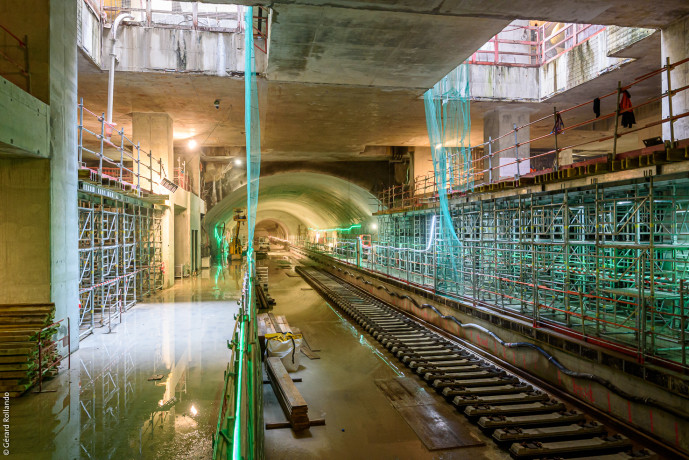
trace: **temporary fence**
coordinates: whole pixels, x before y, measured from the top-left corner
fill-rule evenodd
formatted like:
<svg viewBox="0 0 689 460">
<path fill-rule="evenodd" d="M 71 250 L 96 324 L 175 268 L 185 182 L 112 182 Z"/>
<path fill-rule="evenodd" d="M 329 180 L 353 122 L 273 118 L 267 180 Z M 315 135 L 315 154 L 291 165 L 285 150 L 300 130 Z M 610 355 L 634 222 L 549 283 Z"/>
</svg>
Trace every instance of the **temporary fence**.
<svg viewBox="0 0 689 460">
<path fill-rule="evenodd" d="M 567 23 L 544 22 L 537 25 L 521 24 L 511 24 L 492 38 L 469 58 L 466 62 L 467 64 L 515 67 L 531 67 L 536 68 L 549 63 L 576 47 L 584 43 L 605 30 L 605 26 L 599 25 Z"/>
</svg>

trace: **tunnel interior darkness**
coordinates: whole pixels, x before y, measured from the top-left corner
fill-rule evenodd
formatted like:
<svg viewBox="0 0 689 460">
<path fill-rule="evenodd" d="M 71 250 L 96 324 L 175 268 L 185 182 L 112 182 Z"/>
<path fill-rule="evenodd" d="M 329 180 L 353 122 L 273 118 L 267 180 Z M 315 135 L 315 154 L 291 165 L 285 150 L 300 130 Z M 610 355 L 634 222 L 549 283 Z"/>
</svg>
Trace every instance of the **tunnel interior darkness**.
<svg viewBox="0 0 689 460">
<path fill-rule="evenodd" d="M 287 238 L 298 233 L 299 228 L 330 228 L 357 223 L 367 223 L 373 220 L 372 214 L 377 208 L 377 198 L 364 188 L 340 178 L 328 175 L 311 172 L 291 172 L 261 177 L 256 222 L 262 224 L 256 227 L 267 229 L 276 227 Z M 235 208 L 246 208 L 246 186 L 234 191 L 210 210 L 203 220 L 204 229 L 208 232 L 211 255 L 215 256 L 219 249 L 219 241 L 213 237 L 216 227 L 232 228 L 235 224 L 232 220 Z"/>
</svg>

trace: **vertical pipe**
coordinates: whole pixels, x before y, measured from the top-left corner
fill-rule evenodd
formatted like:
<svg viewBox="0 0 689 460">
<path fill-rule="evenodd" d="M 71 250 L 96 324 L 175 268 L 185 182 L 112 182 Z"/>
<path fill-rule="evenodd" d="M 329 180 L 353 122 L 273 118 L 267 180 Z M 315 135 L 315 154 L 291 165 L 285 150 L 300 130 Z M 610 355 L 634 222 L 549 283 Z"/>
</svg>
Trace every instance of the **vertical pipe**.
<svg viewBox="0 0 689 460">
<path fill-rule="evenodd" d="M 120 132 L 119 133 L 121 139 L 120 140 L 120 145 L 119 149 L 120 153 L 119 172 L 119 176 L 120 186 L 123 187 L 123 179 L 124 157 L 124 128 L 121 128 Z"/>
<path fill-rule="evenodd" d="M 680 279 L 680 284 L 680 337 L 681 353 L 682 365 L 686 366 L 687 363 L 686 358 L 686 317 L 685 300 L 684 279 Z"/>
<path fill-rule="evenodd" d="M 580 310 L 581 319 L 582 327 L 582 335 L 585 340 L 586 334 L 585 323 L 585 319 L 584 304 L 581 289 L 578 289 L 578 293 Z"/>
<path fill-rule="evenodd" d="M 649 180 L 648 201 L 649 199 L 649 214 L 648 218 L 649 232 L 649 255 L 650 297 L 650 311 L 651 317 L 650 321 L 651 337 L 651 349 L 652 353 L 655 353 L 656 334 L 655 327 L 656 302 L 655 293 L 655 258 L 656 258 L 654 245 L 655 229 L 654 202 L 654 183 L 652 175 Z"/>
<path fill-rule="evenodd" d="M 105 114 L 102 114 L 100 118 L 101 125 L 100 144 L 100 151 L 98 155 L 99 157 L 99 180 L 102 185 L 103 181 L 102 172 L 103 161 L 104 149 L 105 127 Z"/>
<path fill-rule="evenodd" d="M 138 141 L 136 146 L 137 162 L 137 195 L 139 196 L 141 195 L 140 176 L 140 144 Z"/>
<path fill-rule="evenodd" d="M 492 149 L 492 136 L 489 136 L 488 149 L 488 163 L 489 167 L 488 176 L 488 182 L 490 185 L 493 181 L 493 171 L 492 160 L 493 156 Z"/>
<path fill-rule="evenodd" d="M 565 271 L 564 288 L 564 297 L 566 316 L 566 323 L 568 327 L 571 327 L 571 317 L 569 292 L 570 290 L 570 252 L 569 229 L 569 217 L 568 194 L 567 190 L 565 190 L 562 210 L 563 230 L 563 246 Z"/>
<path fill-rule="evenodd" d="M 675 148 L 675 141 L 673 119 L 673 108 L 672 101 L 673 93 L 671 87 L 671 72 L 670 57 L 666 57 L 667 81 L 667 93 L 668 101 L 669 119 L 671 147 Z"/>
<path fill-rule="evenodd" d="M 514 123 L 513 126 L 514 130 L 515 142 L 515 155 L 517 168 L 516 175 L 516 180 L 519 180 L 520 176 L 520 161 L 518 147 L 519 146 L 518 139 L 518 129 L 516 123 Z"/>
<path fill-rule="evenodd" d="M 117 29 L 121 21 L 126 19 L 131 20 L 135 19 L 130 14 L 126 13 L 120 13 L 112 24 L 111 40 L 110 63 L 109 73 L 108 88 L 107 122 L 110 126 L 112 122 L 113 100 L 114 96 L 114 84 L 116 60 L 116 55 L 115 50 Z M 108 131 L 108 136 L 109 138 L 110 131 Z"/>
<path fill-rule="evenodd" d="M 78 128 L 79 132 L 78 141 L 78 163 L 77 167 L 81 169 L 83 157 L 83 108 L 84 110 L 83 103 L 83 98 L 81 98 L 78 108 L 79 110 L 79 123 Z"/>
</svg>

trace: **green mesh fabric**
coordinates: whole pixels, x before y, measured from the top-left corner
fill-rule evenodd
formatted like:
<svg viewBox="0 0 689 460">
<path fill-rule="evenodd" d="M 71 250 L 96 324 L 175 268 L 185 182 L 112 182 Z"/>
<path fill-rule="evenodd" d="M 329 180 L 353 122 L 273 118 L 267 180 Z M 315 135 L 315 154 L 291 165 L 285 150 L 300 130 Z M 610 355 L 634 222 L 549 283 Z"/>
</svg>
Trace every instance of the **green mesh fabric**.
<svg viewBox="0 0 689 460">
<path fill-rule="evenodd" d="M 469 136 L 470 132 L 469 71 L 468 65 L 462 64 L 451 72 L 425 93 L 424 98 L 427 125 L 433 161 L 435 180 L 439 196 L 440 208 L 438 269 L 442 271 L 439 275 L 445 288 L 458 293 L 462 285 L 462 272 L 457 269 L 457 261 L 463 259 L 463 248 L 453 226 L 448 203 L 448 193 L 471 190 L 473 186 L 473 179 Z"/>
<path fill-rule="evenodd" d="M 247 7 L 245 11 L 245 122 L 246 144 L 247 192 L 247 229 L 248 233 L 247 252 L 247 261 L 251 273 L 253 273 L 253 244 L 259 188 L 260 164 L 260 136 L 259 113 L 255 64 L 255 53 L 253 31 L 253 7 Z"/>
</svg>

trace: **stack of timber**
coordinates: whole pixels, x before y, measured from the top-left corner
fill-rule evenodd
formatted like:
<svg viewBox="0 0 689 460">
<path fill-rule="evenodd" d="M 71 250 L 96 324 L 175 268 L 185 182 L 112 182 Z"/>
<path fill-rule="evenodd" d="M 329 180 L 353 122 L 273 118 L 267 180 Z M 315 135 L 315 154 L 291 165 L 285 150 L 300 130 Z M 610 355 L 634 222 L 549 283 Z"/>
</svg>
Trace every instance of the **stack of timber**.
<svg viewBox="0 0 689 460">
<path fill-rule="evenodd" d="M 20 396 L 35 384 L 39 380 L 41 370 L 59 361 L 56 341 L 53 340 L 58 328 L 57 325 L 46 328 L 54 322 L 55 307 L 53 303 L 30 304 L 0 304 L 0 392 L 7 392 L 13 397 Z M 58 372 L 55 365 L 46 375 L 53 375 Z M 39 342 L 41 349 L 41 354 L 39 363 Z"/>
<path fill-rule="evenodd" d="M 308 417 L 308 408 L 306 402 L 295 386 L 292 379 L 287 372 L 280 359 L 276 357 L 268 357 L 266 360 L 266 369 L 274 392 L 290 424 L 291 428 L 295 431 L 300 431 L 309 428 L 311 423 Z"/>
<path fill-rule="evenodd" d="M 257 277 L 256 290 L 256 295 L 258 302 L 258 308 L 261 310 L 272 310 L 272 309 L 276 302 L 268 292 L 268 267 L 257 267 L 256 270 Z"/>
</svg>

